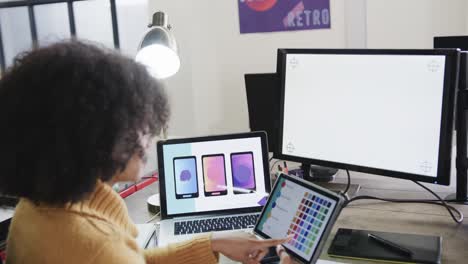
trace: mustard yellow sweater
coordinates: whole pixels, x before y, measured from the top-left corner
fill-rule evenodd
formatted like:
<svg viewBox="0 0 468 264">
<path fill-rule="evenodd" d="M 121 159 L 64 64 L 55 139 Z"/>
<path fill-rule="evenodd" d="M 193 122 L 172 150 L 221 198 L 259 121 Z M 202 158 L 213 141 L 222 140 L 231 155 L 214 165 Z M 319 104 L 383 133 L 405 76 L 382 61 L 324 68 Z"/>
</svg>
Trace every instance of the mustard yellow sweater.
<svg viewBox="0 0 468 264">
<path fill-rule="evenodd" d="M 21 199 L 16 209 L 10 228 L 7 246 L 7 263 L 68 263 L 72 264 L 105 263 L 166 263 L 217 263 L 217 257 L 211 250 L 210 235 L 202 236 L 189 242 L 175 244 L 165 248 L 146 250 L 139 248 L 136 243 L 137 229 L 129 217 L 125 203 L 111 187 L 103 183 L 98 183 L 95 191 L 88 199 L 82 202 L 68 205 L 62 208 L 55 208 L 42 205 L 38 206 L 26 199 Z"/>
</svg>

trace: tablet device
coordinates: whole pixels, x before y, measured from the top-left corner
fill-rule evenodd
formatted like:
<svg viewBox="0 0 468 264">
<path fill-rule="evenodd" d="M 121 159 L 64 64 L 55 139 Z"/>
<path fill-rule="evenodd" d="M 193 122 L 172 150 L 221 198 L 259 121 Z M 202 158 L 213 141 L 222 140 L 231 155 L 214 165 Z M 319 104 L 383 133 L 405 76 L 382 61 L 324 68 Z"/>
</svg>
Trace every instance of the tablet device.
<svg viewBox="0 0 468 264">
<path fill-rule="evenodd" d="M 293 239 L 283 245 L 288 254 L 292 257 L 304 263 L 315 263 L 319 257 L 328 236 L 343 206 L 344 199 L 335 193 L 311 183 L 301 179 L 283 174 L 281 174 L 278 178 L 266 204 L 254 228 L 254 233 L 259 236 L 266 239 L 271 238 L 283 238 L 293 234 Z"/>
</svg>

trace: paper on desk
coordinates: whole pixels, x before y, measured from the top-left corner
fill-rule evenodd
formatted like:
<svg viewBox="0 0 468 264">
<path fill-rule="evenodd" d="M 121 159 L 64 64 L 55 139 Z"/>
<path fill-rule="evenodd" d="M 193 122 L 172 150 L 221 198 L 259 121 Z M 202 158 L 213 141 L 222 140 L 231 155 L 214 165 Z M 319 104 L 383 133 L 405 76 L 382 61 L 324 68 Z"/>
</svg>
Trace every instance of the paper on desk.
<svg viewBox="0 0 468 264">
<path fill-rule="evenodd" d="M 320 259 L 315 263 L 320 264 L 343 264 L 345 263 L 332 261 L 327 260 L 323 260 Z"/>
<path fill-rule="evenodd" d="M 221 255 L 220 258 L 219 263 L 226 264 L 237 264 L 240 263 L 229 259 L 223 255 Z M 319 259 L 316 263 L 317 264 L 346 264 L 341 262 L 336 262 L 327 260 L 323 260 Z"/>
<path fill-rule="evenodd" d="M 156 229 L 156 225 L 152 223 L 147 223 L 149 224 L 136 224 L 137 229 L 138 231 L 138 235 L 136 239 L 137 244 L 142 248 L 145 248 L 152 236 Z"/>
<path fill-rule="evenodd" d="M 14 209 L 6 208 L 0 208 L 0 222 L 2 222 L 12 217 L 13 217 L 14 211 Z"/>
</svg>

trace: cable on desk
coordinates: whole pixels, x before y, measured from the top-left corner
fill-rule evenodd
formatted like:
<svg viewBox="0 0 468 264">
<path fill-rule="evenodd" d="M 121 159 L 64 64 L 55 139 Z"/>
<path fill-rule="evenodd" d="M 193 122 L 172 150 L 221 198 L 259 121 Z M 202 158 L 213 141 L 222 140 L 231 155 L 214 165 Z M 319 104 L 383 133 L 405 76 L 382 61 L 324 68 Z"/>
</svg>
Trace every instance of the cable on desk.
<svg viewBox="0 0 468 264">
<path fill-rule="evenodd" d="M 350 201 L 350 199 L 348 193 L 348 192 L 350 188 L 351 183 L 351 179 L 350 174 L 348 169 L 346 169 L 347 177 L 347 184 L 345 190 L 339 192 L 339 194 L 343 196 L 345 200 L 345 204 Z"/>
<path fill-rule="evenodd" d="M 269 173 L 271 174 L 274 167 L 277 163 L 281 161 L 282 160 L 276 160 L 270 167 Z"/>
<path fill-rule="evenodd" d="M 160 214 L 160 212 L 158 212 L 158 213 L 154 215 L 147 221 L 145 222 L 148 223 L 149 223 L 156 219 Z"/>
<path fill-rule="evenodd" d="M 448 211 L 452 218 L 456 223 L 462 223 L 464 218 L 463 213 L 458 210 L 454 207 L 453 206 L 449 206 L 442 198 L 433 191 L 427 187 L 420 183 L 416 181 L 413 181 L 413 182 L 429 192 L 439 200 L 445 207 Z M 456 212 L 460 217 L 459 219 L 456 218 L 452 211 L 452 210 Z"/>
<path fill-rule="evenodd" d="M 348 206 L 352 202 L 354 201 L 367 199 L 372 200 L 378 200 L 387 202 L 398 203 L 415 203 L 430 204 L 445 207 L 449 213 L 452 219 L 458 224 L 463 222 L 464 217 L 463 213 L 454 207 L 450 205 L 438 195 L 427 187 L 416 181 L 412 181 L 433 195 L 437 198 L 437 200 L 417 199 L 390 199 L 364 195 L 362 196 L 358 196 L 348 199 L 346 194 L 349 189 L 350 183 L 351 183 L 349 171 L 346 169 L 348 176 L 348 184 L 345 192 L 340 192 L 340 194 L 344 195 L 345 199 L 344 207 Z M 456 218 L 454 211 L 459 217 L 460 218 Z"/>
<path fill-rule="evenodd" d="M 354 201 L 367 199 L 370 200 L 376 200 L 395 203 L 413 203 L 430 204 L 435 205 L 442 206 L 446 207 L 450 214 L 452 218 L 456 223 L 460 223 L 463 221 L 464 215 L 457 209 L 450 205 L 445 205 L 436 201 L 430 200 L 417 200 L 419 199 L 411 200 L 389 199 L 370 196 L 356 196 L 358 197 L 351 198 L 349 201 L 345 202 L 345 206 L 348 206 L 348 204 Z M 460 217 L 461 218 L 456 219 L 452 212 L 452 211 L 459 215 Z"/>
<path fill-rule="evenodd" d="M 348 182 L 347 180 L 347 185 L 344 191 L 345 194 L 347 194 L 350 188 L 351 183 L 351 179 L 350 174 L 348 169 L 346 169 L 347 176 Z"/>
</svg>

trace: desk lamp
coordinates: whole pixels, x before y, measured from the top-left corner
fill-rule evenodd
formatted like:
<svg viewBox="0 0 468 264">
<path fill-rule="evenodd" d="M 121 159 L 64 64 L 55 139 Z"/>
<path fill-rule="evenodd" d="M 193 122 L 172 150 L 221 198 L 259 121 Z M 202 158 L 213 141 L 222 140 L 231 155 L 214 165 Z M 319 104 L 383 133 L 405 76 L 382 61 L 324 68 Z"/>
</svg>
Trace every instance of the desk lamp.
<svg viewBox="0 0 468 264">
<path fill-rule="evenodd" d="M 180 65 L 180 57 L 179 59 L 177 44 L 174 36 L 171 31 L 171 27 L 168 23 L 168 18 L 166 14 L 160 11 L 153 14 L 152 21 L 139 46 L 135 60 L 146 66 L 150 74 L 157 79 L 163 79 L 171 76 L 178 72 Z M 148 209 L 151 212 L 155 214 L 159 213 L 160 201 L 159 194 L 156 194 L 149 197 L 147 201 Z M 163 138 L 167 137 L 165 128 L 163 130 Z"/>
<path fill-rule="evenodd" d="M 168 23 L 168 19 L 166 14 L 158 10 L 152 17 L 152 22 L 148 27 L 150 28 L 145 34 L 140 44 L 136 57 L 136 61 L 145 65 L 152 76 L 158 79 L 163 79 L 173 75 L 180 69 L 180 57 L 179 59 L 177 44 L 174 36 L 171 31 L 171 27 Z"/>
</svg>

